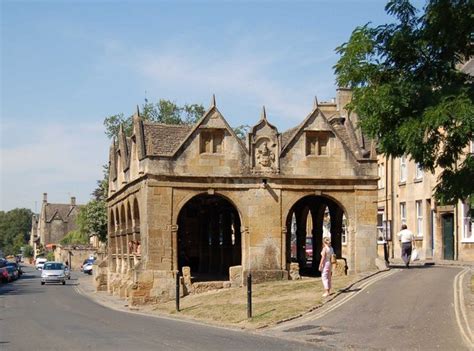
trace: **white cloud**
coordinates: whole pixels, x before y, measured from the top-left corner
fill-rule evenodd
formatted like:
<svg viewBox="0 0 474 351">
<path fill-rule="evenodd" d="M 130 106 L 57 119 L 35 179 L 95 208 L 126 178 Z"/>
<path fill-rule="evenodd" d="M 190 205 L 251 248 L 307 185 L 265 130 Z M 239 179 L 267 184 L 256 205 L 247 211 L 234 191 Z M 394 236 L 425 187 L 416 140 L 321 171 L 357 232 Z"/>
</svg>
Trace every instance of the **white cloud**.
<svg viewBox="0 0 474 351">
<path fill-rule="evenodd" d="M 68 124 L 64 122 L 60 124 L 46 124 L 33 128 L 21 122 L 5 127 L 2 133 L 10 139 L 15 139 L 14 135 L 18 133 L 28 133 L 28 141 L 13 142 L 7 147 L 3 141 L 0 152 L 1 158 L 1 209 L 29 206 L 34 209 L 32 205 L 36 201 L 40 201 L 43 191 L 51 194 L 50 199 L 60 202 L 68 202 L 68 195 L 77 195 L 79 201 L 86 202 L 95 185 L 96 180 L 102 177 L 102 164 L 106 163 L 108 155 L 108 142 L 103 133 L 103 127 L 99 124 Z"/>
</svg>

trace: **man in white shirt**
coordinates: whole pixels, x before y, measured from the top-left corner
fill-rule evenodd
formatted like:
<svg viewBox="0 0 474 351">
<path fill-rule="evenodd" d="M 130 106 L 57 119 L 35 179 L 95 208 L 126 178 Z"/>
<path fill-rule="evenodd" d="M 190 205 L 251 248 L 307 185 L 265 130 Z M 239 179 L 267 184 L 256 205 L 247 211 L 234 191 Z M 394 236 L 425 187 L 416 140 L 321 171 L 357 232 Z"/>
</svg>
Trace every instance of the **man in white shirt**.
<svg viewBox="0 0 474 351">
<path fill-rule="evenodd" d="M 411 256 L 414 239 L 414 235 L 411 231 L 407 229 L 407 225 L 403 224 L 400 232 L 397 234 L 399 239 L 401 242 L 401 256 L 407 268 L 409 267 Z"/>
</svg>

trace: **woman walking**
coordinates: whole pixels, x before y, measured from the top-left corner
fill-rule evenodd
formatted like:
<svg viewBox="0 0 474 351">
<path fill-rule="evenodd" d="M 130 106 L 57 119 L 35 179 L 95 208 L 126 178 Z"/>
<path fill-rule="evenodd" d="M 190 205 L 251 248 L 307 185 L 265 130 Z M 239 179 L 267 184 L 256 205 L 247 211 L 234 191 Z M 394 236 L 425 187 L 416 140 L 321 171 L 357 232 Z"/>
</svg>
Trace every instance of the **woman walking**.
<svg viewBox="0 0 474 351">
<path fill-rule="evenodd" d="M 331 258 L 334 254 L 334 250 L 331 246 L 331 240 L 328 236 L 323 239 L 324 246 L 321 252 L 321 259 L 319 269 L 322 273 L 321 278 L 322 276 L 323 287 L 324 285 L 325 293 L 321 296 L 326 297 L 330 295 L 331 286 L 332 268 Z"/>
</svg>

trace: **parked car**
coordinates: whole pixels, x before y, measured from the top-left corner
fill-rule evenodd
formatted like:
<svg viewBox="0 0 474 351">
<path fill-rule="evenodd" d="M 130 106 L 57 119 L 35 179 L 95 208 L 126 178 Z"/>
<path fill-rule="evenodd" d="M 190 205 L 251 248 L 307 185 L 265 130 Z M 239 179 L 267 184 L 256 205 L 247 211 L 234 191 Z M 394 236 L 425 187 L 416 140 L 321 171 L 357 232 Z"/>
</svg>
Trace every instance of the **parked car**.
<svg viewBox="0 0 474 351">
<path fill-rule="evenodd" d="M 17 268 L 16 268 L 13 266 L 7 266 L 5 267 L 4 267 L 8 272 L 10 279 L 9 281 L 13 281 L 18 279 L 19 276 Z"/>
<path fill-rule="evenodd" d="M 92 273 L 92 267 L 94 263 L 95 259 L 91 257 L 85 260 L 84 260 L 83 264 L 81 267 L 81 271 L 87 274 L 91 275 Z"/>
<path fill-rule="evenodd" d="M 95 262 L 91 261 L 87 261 L 82 267 L 82 271 L 87 274 L 92 275 L 92 271 L 93 263 Z"/>
<path fill-rule="evenodd" d="M 60 283 L 64 286 L 66 283 L 65 266 L 62 262 L 48 261 L 43 264 L 41 276 L 41 285 L 44 285 L 46 283 Z"/>
<path fill-rule="evenodd" d="M 43 257 L 40 257 L 36 259 L 35 268 L 38 270 L 42 270 L 45 262 L 47 262 L 47 259 Z"/>
<path fill-rule="evenodd" d="M 10 276 L 6 267 L 2 267 L 1 269 L 0 267 L 0 279 L 2 283 L 6 283 L 10 281 Z"/>
<path fill-rule="evenodd" d="M 20 276 L 24 273 L 23 272 L 20 265 L 17 263 L 8 261 L 5 266 L 11 266 L 16 268 L 18 272 L 19 277 Z"/>
<path fill-rule="evenodd" d="M 312 238 L 306 238 L 305 249 L 306 255 L 306 259 L 308 260 L 312 260 L 313 256 L 313 249 L 312 242 Z"/>
</svg>

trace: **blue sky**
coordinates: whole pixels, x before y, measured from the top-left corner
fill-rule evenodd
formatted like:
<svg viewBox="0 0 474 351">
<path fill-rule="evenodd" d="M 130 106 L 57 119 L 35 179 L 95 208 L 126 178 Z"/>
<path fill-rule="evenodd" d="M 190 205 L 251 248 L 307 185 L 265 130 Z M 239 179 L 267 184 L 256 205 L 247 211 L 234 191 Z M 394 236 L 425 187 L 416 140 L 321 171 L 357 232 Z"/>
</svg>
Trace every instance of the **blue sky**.
<svg viewBox="0 0 474 351">
<path fill-rule="evenodd" d="M 214 92 L 220 110 L 231 125 L 256 124 L 263 104 L 266 108 L 268 119 L 282 131 L 297 125 L 311 110 L 315 94 L 321 102 L 335 96 L 335 80 L 332 67 L 337 62 L 336 47 L 347 40 L 354 27 L 370 21 L 378 25 L 389 20 L 383 11 L 385 0 L 326 1 L 1 1 L 1 131 L 0 150 L 1 171 L 0 210 L 9 210 L 16 207 L 40 208 L 42 193 L 47 191 L 49 202 L 68 202 L 70 196 L 76 196 L 79 203 L 87 202 L 97 181 L 102 175 L 101 165 L 107 162 L 109 141 L 103 131 L 103 120 L 106 116 L 122 112 L 128 115 L 133 113 L 137 104 L 142 104 L 146 96 L 152 103 L 163 97 L 179 103 L 201 103 L 207 108 Z"/>
</svg>

